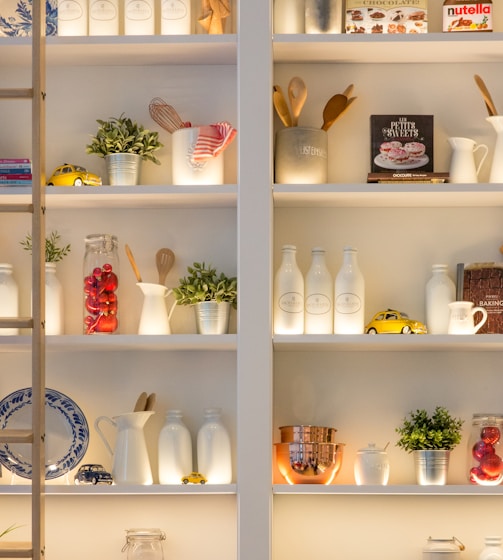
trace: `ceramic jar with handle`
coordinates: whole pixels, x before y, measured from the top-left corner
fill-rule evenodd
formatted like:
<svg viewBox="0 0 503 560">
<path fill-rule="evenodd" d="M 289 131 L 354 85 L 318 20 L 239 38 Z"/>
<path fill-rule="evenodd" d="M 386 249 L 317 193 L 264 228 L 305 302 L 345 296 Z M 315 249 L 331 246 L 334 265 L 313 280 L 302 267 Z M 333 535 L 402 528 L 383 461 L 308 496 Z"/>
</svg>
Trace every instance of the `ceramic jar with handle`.
<svg viewBox="0 0 503 560">
<path fill-rule="evenodd" d="M 447 139 L 452 149 L 452 153 L 449 174 L 449 179 L 451 183 L 477 183 L 479 172 L 488 154 L 488 147 L 484 144 L 478 144 L 473 140 L 469 138 L 457 137 L 452 137 Z M 481 155 L 477 165 L 475 161 L 475 154 L 481 149 Z"/>
</svg>

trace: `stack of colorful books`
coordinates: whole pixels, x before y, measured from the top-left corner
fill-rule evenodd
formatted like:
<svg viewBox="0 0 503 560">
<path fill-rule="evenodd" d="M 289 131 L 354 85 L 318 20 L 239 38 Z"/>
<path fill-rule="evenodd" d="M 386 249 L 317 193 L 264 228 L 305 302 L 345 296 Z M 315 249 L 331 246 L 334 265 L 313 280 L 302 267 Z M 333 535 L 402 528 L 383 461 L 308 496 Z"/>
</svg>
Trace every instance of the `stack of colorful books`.
<svg viewBox="0 0 503 560">
<path fill-rule="evenodd" d="M 32 182 L 32 176 L 31 163 L 30 159 L 18 158 L 9 159 L 7 158 L 0 158 L 0 185 L 9 186 L 31 186 Z"/>
</svg>

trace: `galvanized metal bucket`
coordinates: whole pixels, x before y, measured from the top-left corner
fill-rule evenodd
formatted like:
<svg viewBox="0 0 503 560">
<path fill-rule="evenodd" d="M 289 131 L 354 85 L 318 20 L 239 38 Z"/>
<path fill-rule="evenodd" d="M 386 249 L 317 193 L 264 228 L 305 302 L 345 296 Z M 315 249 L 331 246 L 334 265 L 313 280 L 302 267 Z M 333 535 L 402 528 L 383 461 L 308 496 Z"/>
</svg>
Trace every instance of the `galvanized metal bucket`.
<svg viewBox="0 0 503 560">
<path fill-rule="evenodd" d="M 105 157 L 106 164 L 109 182 L 109 184 L 114 186 L 125 185 L 138 185 L 140 177 L 142 158 L 137 154 L 122 153 L 124 154 L 116 153 L 118 154 L 110 154 Z"/>
<path fill-rule="evenodd" d="M 195 308 L 197 332 L 200 334 L 225 334 L 228 332 L 230 311 L 231 305 L 229 302 L 218 303 L 213 301 L 195 303 L 194 310 Z"/>
<path fill-rule="evenodd" d="M 447 477 L 450 454 L 450 450 L 418 450 L 413 452 L 414 456 L 417 483 L 420 485 L 445 485 L 447 481 Z"/>
</svg>

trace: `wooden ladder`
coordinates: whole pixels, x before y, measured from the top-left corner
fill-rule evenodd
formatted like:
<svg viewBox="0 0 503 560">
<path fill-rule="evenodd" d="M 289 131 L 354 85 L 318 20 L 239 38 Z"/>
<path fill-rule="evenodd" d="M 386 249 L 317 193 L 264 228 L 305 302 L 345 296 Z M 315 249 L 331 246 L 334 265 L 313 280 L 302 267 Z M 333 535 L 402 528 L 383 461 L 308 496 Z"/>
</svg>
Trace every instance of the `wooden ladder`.
<svg viewBox="0 0 503 560">
<path fill-rule="evenodd" d="M 36 560 L 43 560 L 45 553 L 45 345 L 45 136 L 45 16 L 46 4 L 45 0 L 32 0 L 32 73 L 31 88 L 12 88 L 0 89 L 0 100 L 19 99 L 31 100 L 32 126 L 31 158 L 32 162 L 32 194 L 31 203 L 23 204 L 2 204 L 0 195 L 0 212 L 23 212 L 32 214 L 32 317 L 10 318 L 0 318 L 0 328 L 31 328 L 32 337 L 32 430 L 18 430 L 8 429 L 0 430 L 0 443 L 32 443 L 31 529 L 32 535 L 32 542 L 16 542 L 0 541 L 0 558 L 32 558 Z"/>
</svg>

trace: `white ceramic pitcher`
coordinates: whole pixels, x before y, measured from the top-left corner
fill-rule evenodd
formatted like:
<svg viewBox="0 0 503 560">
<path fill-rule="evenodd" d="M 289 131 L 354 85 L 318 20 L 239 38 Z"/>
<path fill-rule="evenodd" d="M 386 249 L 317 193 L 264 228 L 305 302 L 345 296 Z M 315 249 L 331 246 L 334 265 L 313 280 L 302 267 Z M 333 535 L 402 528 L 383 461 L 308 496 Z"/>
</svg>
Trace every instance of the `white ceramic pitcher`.
<svg viewBox="0 0 503 560">
<path fill-rule="evenodd" d="M 176 304 L 176 300 L 168 311 L 166 305 L 166 299 L 173 291 L 159 284 L 140 282 L 136 284 L 144 294 L 144 299 L 139 323 L 138 334 L 143 335 L 156 335 L 171 334 L 170 324 L 170 320 Z"/>
<path fill-rule="evenodd" d="M 495 144 L 489 180 L 490 183 L 503 183 L 503 115 L 496 115 L 485 118 L 493 127 L 496 132 L 496 144 Z"/>
<path fill-rule="evenodd" d="M 451 159 L 449 178 L 451 183 L 477 183 L 479 172 L 488 154 L 488 147 L 484 144 L 478 144 L 473 140 L 469 138 L 457 137 L 449 137 L 448 141 L 453 151 Z M 475 163 L 475 154 L 478 150 L 482 150 L 483 152 L 478 164 Z"/>
<path fill-rule="evenodd" d="M 482 307 L 474 307 L 473 302 L 465 301 L 456 301 L 448 304 L 450 311 L 450 317 L 448 329 L 448 334 L 455 334 L 466 335 L 475 334 L 484 324 L 487 320 L 487 311 Z M 474 317 L 477 312 L 482 314 L 481 320 L 475 324 Z"/>
<path fill-rule="evenodd" d="M 95 421 L 94 426 L 112 457 L 112 476 L 116 484 L 128 484 L 151 485 L 153 481 L 151 468 L 143 430 L 145 424 L 154 412 L 150 411 L 129 412 L 110 418 L 106 416 L 100 416 Z M 99 425 L 102 421 L 106 421 L 118 430 L 114 450 L 113 450 Z"/>
</svg>

